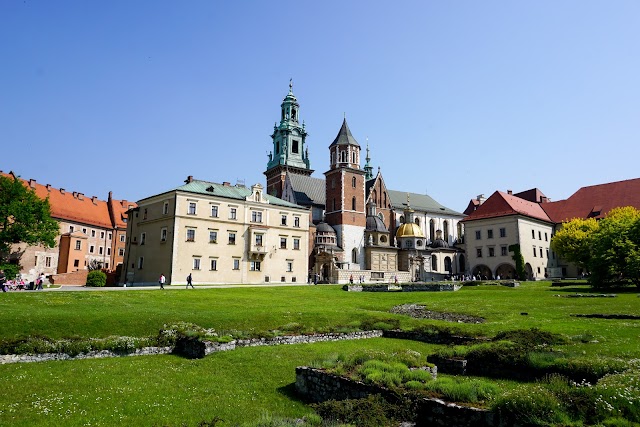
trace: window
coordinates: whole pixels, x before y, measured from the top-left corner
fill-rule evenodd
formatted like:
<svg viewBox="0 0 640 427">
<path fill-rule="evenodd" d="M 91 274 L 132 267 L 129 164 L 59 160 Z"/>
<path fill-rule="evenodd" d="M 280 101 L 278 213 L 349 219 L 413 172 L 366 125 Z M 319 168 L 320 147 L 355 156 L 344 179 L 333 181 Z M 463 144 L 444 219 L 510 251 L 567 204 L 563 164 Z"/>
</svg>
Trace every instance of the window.
<svg viewBox="0 0 640 427">
<path fill-rule="evenodd" d="M 507 256 L 507 246 L 502 246 L 501 249 L 501 256 Z"/>
<path fill-rule="evenodd" d="M 240 259 L 236 258 L 234 258 L 233 261 L 233 270 L 239 270 L 240 268 Z"/>
<path fill-rule="evenodd" d="M 539 251 L 540 258 L 543 258 L 543 248 L 541 247 L 540 246 Z"/>
<path fill-rule="evenodd" d="M 263 235 L 261 234 L 256 234 L 255 237 L 255 245 L 258 246 L 262 246 L 263 244 Z"/>
<path fill-rule="evenodd" d="M 535 239 L 535 230 L 532 230 L 532 239 Z"/>
<path fill-rule="evenodd" d="M 356 177 L 352 177 L 352 187 L 355 188 L 356 188 Z"/>
<path fill-rule="evenodd" d="M 91 253 L 94 253 L 94 245 L 91 245 L 89 249 L 90 254 Z"/>
<path fill-rule="evenodd" d="M 261 262 L 259 261 L 251 261 L 250 264 L 250 271 L 260 271 L 261 267 Z"/>
<path fill-rule="evenodd" d="M 533 247 L 533 257 L 537 257 L 537 252 L 536 247 Z"/>
<path fill-rule="evenodd" d="M 72 232 L 74 231 L 74 226 L 69 226 L 69 231 Z"/>
<path fill-rule="evenodd" d="M 287 224 L 287 216 L 283 214 L 282 216 L 281 214 L 281 225 L 286 226 Z"/>
<path fill-rule="evenodd" d="M 299 250 L 300 248 L 300 239 L 298 238 L 294 238 L 293 241 L 293 249 L 295 250 Z"/>
<path fill-rule="evenodd" d="M 146 233 L 141 233 L 140 240 L 140 245 L 144 245 L 146 240 Z"/>
<path fill-rule="evenodd" d="M 124 257 L 124 248 L 119 248 L 118 253 L 118 255 L 122 257 L 123 255 Z"/>
<path fill-rule="evenodd" d="M 294 217 L 294 227 L 299 228 L 300 226 L 300 217 Z"/>
<path fill-rule="evenodd" d="M 292 140 L 292 153 L 297 154 L 299 153 L 299 141 L 295 140 Z M 295 119 L 295 110 L 293 110 L 292 113 L 292 119 L 296 120 Z"/>
<path fill-rule="evenodd" d="M 501 228 L 499 229 L 500 237 L 502 238 L 506 237 L 506 228 Z"/>
<path fill-rule="evenodd" d="M 287 270 L 285 271 L 289 272 L 293 272 L 293 261 L 291 260 L 287 260 Z"/>
<path fill-rule="evenodd" d="M 210 262 L 210 270 L 215 271 L 217 270 L 217 259 L 211 259 Z"/>
<path fill-rule="evenodd" d="M 106 251 L 107 251 L 106 254 L 108 256 L 112 255 L 111 254 L 111 248 L 107 248 Z"/>
<path fill-rule="evenodd" d="M 492 239 L 493 237 L 493 231 L 494 230 L 491 229 L 487 230 L 487 237 L 488 239 Z"/>
<path fill-rule="evenodd" d="M 214 231 L 210 230 L 209 233 L 209 243 L 217 243 L 217 231 Z"/>
<path fill-rule="evenodd" d="M 163 215 L 167 215 L 169 212 L 169 202 L 164 202 L 163 207 Z"/>
<path fill-rule="evenodd" d="M 354 248 L 352 249 L 351 258 L 351 262 L 355 264 L 359 263 L 358 262 L 358 252 L 356 248 Z"/>
<path fill-rule="evenodd" d="M 190 202 L 188 208 L 188 214 L 191 215 L 195 215 L 196 213 L 196 203 L 194 202 Z"/>
<path fill-rule="evenodd" d="M 147 218 L 148 212 L 146 207 L 143 212 L 143 220 L 146 220 Z"/>
<path fill-rule="evenodd" d="M 483 257 L 482 256 L 482 248 L 477 248 L 476 251 L 476 256 L 479 258 Z"/>
<path fill-rule="evenodd" d="M 548 234 L 549 233 L 545 232 L 545 241 L 548 241 Z"/>
<path fill-rule="evenodd" d="M 79 267 L 79 260 L 75 259 L 77 260 L 74 260 L 74 267 Z"/>
<path fill-rule="evenodd" d="M 76 240 L 75 247 L 76 250 L 80 250 L 81 248 L 81 242 L 80 240 Z"/>
<path fill-rule="evenodd" d="M 46 257 L 45 258 L 45 267 L 51 267 L 51 259 L 53 259 L 49 256 L 48 256 Z"/>
<path fill-rule="evenodd" d="M 193 270 L 200 270 L 200 263 L 201 259 L 199 258 L 193 258 Z"/>
<path fill-rule="evenodd" d="M 165 242 L 167 239 L 167 228 L 165 227 L 161 229 L 161 242 Z"/>
<path fill-rule="evenodd" d="M 489 247 L 488 250 L 488 256 L 490 257 L 494 257 L 495 255 L 495 251 L 493 247 Z"/>
<path fill-rule="evenodd" d="M 108 240 L 112 240 L 112 234 L 110 231 L 108 234 Z"/>
<path fill-rule="evenodd" d="M 538 239 L 541 240 L 542 240 L 541 231 L 538 231 Z"/>
<path fill-rule="evenodd" d="M 143 269 L 144 261 L 144 257 L 139 257 L 138 262 L 138 269 Z"/>
<path fill-rule="evenodd" d="M 196 230 L 194 229 L 187 229 L 186 234 L 186 241 L 189 242 L 194 242 L 195 240 L 195 234 Z"/>
<path fill-rule="evenodd" d="M 120 238 L 120 242 L 125 242 L 125 240 L 126 236 L 123 234 L 121 234 L 119 240 Z"/>
<path fill-rule="evenodd" d="M 95 237 L 96 236 L 96 232 L 95 230 L 91 230 L 91 237 Z"/>
<path fill-rule="evenodd" d="M 234 232 L 229 232 L 228 239 L 228 244 L 233 245 L 237 244 L 236 243 L 236 233 Z"/>
<path fill-rule="evenodd" d="M 546 258 L 549 259 L 549 249 L 546 249 Z"/>
<path fill-rule="evenodd" d="M 355 211 L 356 209 L 356 198 L 354 197 L 352 197 L 352 204 L 351 209 Z"/>
<path fill-rule="evenodd" d="M 262 212 L 258 211 L 252 211 L 251 221 L 254 222 L 262 222 Z"/>
<path fill-rule="evenodd" d="M 216 205 L 212 205 L 211 208 L 211 217 L 218 217 L 218 206 Z"/>
<path fill-rule="evenodd" d="M 229 219 L 233 219 L 233 220 L 237 219 L 237 209 L 235 208 L 230 208 L 229 217 Z"/>
<path fill-rule="evenodd" d="M 437 257 L 436 255 L 432 255 L 431 260 L 431 265 L 432 271 L 438 271 L 438 266 Z"/>
<path fill-rule="evenodd" d="M 475 232 L 476 240 L 481 240 L 481 232 L 482 231 L 478 230 Z"/>
<path fill-rule="evenodd" d="M 82 231 L 84 234 L 87 234 L 87 229 L 85 228 L 83 228 Z"/>
<path fill-rule="evenodd" d="M 102 247 L 97 248 L 99 249 L 99 255 L 102 255 L 103 254 L 103 250 L 104 248 Z"/>
<path fill-rule="evenodd" d="M 283 282 L 283 284 L 286 280 L 285 276 L 281 276 L 281 282 Z"/>
<path fill-rule="evenodd" d="M 287 245 L 287 238 L 285 237 L 280 237 L 280 248 L 282 249 L 286 249 Z"/>
</svg>

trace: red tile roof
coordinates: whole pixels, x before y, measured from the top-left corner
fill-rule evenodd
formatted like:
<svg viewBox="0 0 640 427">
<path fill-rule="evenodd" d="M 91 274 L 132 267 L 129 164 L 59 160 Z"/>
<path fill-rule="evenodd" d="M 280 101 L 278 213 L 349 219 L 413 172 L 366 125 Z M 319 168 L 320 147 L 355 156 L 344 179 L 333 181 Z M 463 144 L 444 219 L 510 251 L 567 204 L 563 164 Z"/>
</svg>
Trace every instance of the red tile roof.
<svg viewBox="0 0 640 427">
<path fill-rule="evenodd" d="M 541 205 L 550 218 L 555 222 L 559 223 L 576 218 L 603 218 L 612 209 L 617 207 L 632 206 L 640 210 L 640 178 L 627 180 L 591 186 L 581 188 L 575 193 L 567 199 L 555 202 L 545 203 Z"/>
<path fill-rule="evenodd" d="M 104 228 L 115 228 L 114 226 L 121 228 L 126 228 L 126 224 L 122 221 L 121 214 L 126 211 L 129 204 L 134 204 L 123 201 L 111 200 L 110 202 L 114 207 L 113 212 L 117 214 L 112 222 L 108 203 L 95 197 L 86 197 L 83 193 L 65 191 L 64 189 L 56 189 L 47 184 L 46 186 L 38 183 L 34 180 L 27 180 L 19 178 L 25 186 L 33 188 L 40 199 L 44 199 L 48 197 L 51 208 L 51 216 L 55 219 L 71 221 Z M 6 177 L 13 178 L 13 173 L 6 174 L 0 171 L 1 175 Z"/>
<path fill-rule="evenodd" d="M 515 215 L 522 215 L 547 222 L 551 222 L 549 217 L 542 208 L 540 204 L 528 201 L 514 195 L 496 191 L 482 204 L 473 212 L 462 221 L 466 222 L 476 220 Z"/>
</svg>

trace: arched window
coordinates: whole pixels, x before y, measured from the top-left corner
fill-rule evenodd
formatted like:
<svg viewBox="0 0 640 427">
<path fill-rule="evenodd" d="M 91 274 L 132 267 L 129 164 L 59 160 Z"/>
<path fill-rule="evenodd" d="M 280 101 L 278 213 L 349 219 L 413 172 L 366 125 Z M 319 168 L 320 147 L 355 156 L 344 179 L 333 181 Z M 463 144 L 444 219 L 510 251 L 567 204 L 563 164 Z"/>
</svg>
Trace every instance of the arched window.
<svg viewBox="0 0 640 427">
<path fill-rule="evenodd" d="M 352 177 L 352 187 L 355 188 L 356 186 L 356 177 L 354 177 L 356 176 Z"/>
<path fill-rule="evenodd" d="M 452 264 L 451 259 L 450 257 L 446 257 L 444 261 L 445 269 L 446 272 L 451 273 L 452 273 Z"/>
<path fill-rule="evenodd" d="M 358 253 L 356 248 L 355 247 L 352 251 L 351 261 L 352 263 L 357 264 L 358 262 Z"/>
<path fill-rule="evenodd" d="M 432 218 L 430 221 L 429 235 L 429 239 L 433 241 L 435 238 L 435 222 Z"/>
<path fill-rule="evenodd" d="M 354 196 L 352 199 L 352 210 L 354 210 L 355 212 L 356 208 L 356 199 Z"/>
<path fill-rule="evenodd" d="M 436 255 L 432 255 L 431 260 L 431 267 L 432 271 L 438 271 L 437 264 L 437 257 Z"/>
<path fill-rule="evenodd" d="M 400 223 L 403 224 L 405 223 L 405 219 L 403 215 L 402 214 L 399 218 Z"/>
<path fill-rule="evenodd" d="M 280 152 L 280 141 L 277 141 L 276 144 L 276 154 L 279 154 Z"/>
<path fill-rule="evenodd" d="M 446 220 L 445 219 L 443 226 L 443 241 L 444 239 L 447 243 L 449 240 L 449 222 Z"/>
<path fill-rule="evenodd" d="M 416 217 L 414 222 L 415 222 L 416 225 L 420 226 L 420 219 Z"/>
</svg>

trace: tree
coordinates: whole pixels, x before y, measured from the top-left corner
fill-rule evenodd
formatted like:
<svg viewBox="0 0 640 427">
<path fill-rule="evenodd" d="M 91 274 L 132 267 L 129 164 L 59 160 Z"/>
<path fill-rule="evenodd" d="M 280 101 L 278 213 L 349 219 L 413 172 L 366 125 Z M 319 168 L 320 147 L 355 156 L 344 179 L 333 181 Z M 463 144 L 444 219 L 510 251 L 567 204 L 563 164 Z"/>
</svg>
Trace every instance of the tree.
<svg viewBox="0 0 640 427">
<path fill-rule="evenodd" d="M 640 286 L 640 234 L 640 211 L 632 207 L 619 207 L 611 210 L 604 219 L 600 221 L 598 230 L 594 234 L 592 242 L 592 258 L 590 262 L 590 280 L 594 286 L 602 286 L 629 281 L 635 285 Z"/>
<path fill-rule="evenodd" d="M 563 228 L 556 233 L 551 242 L 552 249 L 562 258 L 587 269 L 590 273 L 589 281 L 593 287 L 604 287 L 616 284 L 632 283 L 640 287 L 640 210 L 633 207 L 620 207 L 611 210 L 606 217 L 598 222 L 594 219 L 575 219 L 563 224 Z"/>
<path fill-rule="evenodd" d="M 553 251 L 565 260 L 574 263 L 583 268 L 587 268 L 592 256 L 592 239 L 599 226 L 598 222 L 593 218 L 586 219 L 576 218 L 562 224 L 562 228 L 556 232 L 551 241 L 551 247 Z"/>
<path fill-rule="evenodd" d="M 48 199 L 39 199 L 34 190 L 26 186 L 15 175 L 11 178 L 0 176 L 0 265 L 8 262 L 12 244 L 22 243 L 29 246 L 41 244 L 47 247 L 54 247 L 59 230 L 59 225 L 51 216 L 51 211 Z M 20 253 L 17 257 L 19 265 Z"/>
</svg>

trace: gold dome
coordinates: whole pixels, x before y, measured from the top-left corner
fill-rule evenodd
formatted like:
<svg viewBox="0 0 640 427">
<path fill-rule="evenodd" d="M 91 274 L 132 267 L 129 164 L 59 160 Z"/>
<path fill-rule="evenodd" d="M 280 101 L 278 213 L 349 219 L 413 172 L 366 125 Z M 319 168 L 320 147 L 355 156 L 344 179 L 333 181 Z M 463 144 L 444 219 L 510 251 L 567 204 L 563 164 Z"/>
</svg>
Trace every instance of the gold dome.
<svg viewBox="0 0 640 427">
<path fill-rule="evenodd" d="M 414 237 L 425 238 L 421 228 L 417 224 L 413 223 L 403 223 L 398 229 L 396 233 L 396 237 L 399 238 L 410 237 Z"/>
</svg>

